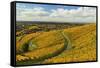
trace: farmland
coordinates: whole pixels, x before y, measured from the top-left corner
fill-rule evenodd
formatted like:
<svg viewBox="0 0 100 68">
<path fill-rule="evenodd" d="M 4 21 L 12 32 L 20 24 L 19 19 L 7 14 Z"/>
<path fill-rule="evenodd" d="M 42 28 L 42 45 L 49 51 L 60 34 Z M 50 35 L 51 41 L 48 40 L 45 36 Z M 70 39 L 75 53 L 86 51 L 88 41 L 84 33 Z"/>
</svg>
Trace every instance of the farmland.
<svg viewBox="0 0 100 68">
<path fill-rule="evenodd" d="M 42 64 L 59 63 L 74 62 L 91 61 L 96 61 L 96 24 L 94 23 L 81 24 L 77 23 L 76 24 L 62 23 L 56 24 L 58 23 L 53 24 L 43 23 L 45 24 L 36 23 L 32 24 L 34 23 L 26 24 L 28 23 L 17 23 L 16 42 L 16 59 L 17 65 L 21 65 L 21 64 L 25 65 L 29 64 Z"/>
</svg>

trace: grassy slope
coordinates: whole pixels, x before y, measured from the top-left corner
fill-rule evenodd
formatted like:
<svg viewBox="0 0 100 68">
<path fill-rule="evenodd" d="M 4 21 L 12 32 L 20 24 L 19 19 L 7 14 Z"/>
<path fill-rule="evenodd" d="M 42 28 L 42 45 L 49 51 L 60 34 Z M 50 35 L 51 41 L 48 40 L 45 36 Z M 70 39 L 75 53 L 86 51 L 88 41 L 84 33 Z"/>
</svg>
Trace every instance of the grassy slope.
<svg viewBox="0 0 100 68">
<path fill-rule="evenodd" d="M 17 57 L 16 60 L 18 63 L 16 64 L 27 64 L 27 62 L 31 64 L 31 63 L 36 62 L 42 59 L 42 60 L 48 58 L 53 57 L 59 54 L 64 50 L 65 50 L 65 49 L 67 45 L 68 44 L 64 45 L 63 41 L 64 43 L 63 37 L 60 32 L 61 31 L 51 31 L 49 32 L 45 32 L 40 35 L 37 37 L 36 37 L 32 40 L 30 41 L 33 41 L 34 40 L 37 44 L 38 46 L 38 48 L 32 51 L 26 52 L 27 53 L 23 53 L 20 55 L 15 56 Z M 39 43 L 37 42 L 41 42 L 41 41 L 42 41 L 42 43 L 42 46 L 41 43 Z M 57 41 L 61 41 L 62 42 L 57 42 Z M 45 35 L 45 39 L 44 37 Z M 42 40 L 44 40 L 43 42 Z"/>
<path fill-rule="evenodd" d="M 27 45 L 30 40 L 41 34 L 42 33 L 30 33 L 32 34 L 25 35 L 21 40 L 16 42 L 16 52 L 19 53 L 23 53 L 24 51 L 24 47 Z"/>
<path fill-rule="evenodd" d="M 51 46 L 51 48 L 53 47 L 54 49 L 54 45 L 56 45 L 63 44 L 64 40 L 61 33 L 59 32 L 61 31 L 63 32 L 65 36 L 69 38 L 70 44 L 69 42 L 70 46 L 69 49 L 67 49 L 58 56 L 52 57 L 54 58 L 47 59 L 40 63 L 54 63 L 69 62 L 85 61 L 92 61 L 96 60 L 96 43 L 95 45 L 96 41 L 96 25 L 94 24 L 90 24 L 88 25 L 80 26 L 67 29 L 61 30 L 59 30 L 55 31 L 55 30 L 47 32 L 42 32 L 44 33 L 40 34 L 39 35 L 36 33 L 31 34 L 27 35 L 19 42 L 17 42 L 17 51 L 19 51 L 23 50 L 22 47 L 23 46 L 27 43 L 30 41 L 28 40 L 30 40 L 36 43 L 38 47 L 37 50 L 41 49 L 40 50 L 42 49 L 40 48 L 44 48 L 46 50 L 45 48 L 47 48 Z M 24 56 L 26 55 L 19 57 L 21 56 L 17 55 L 18 58 L 17 59 L 24 57 L 26 59 L 28 58 Z M 34 34 L 38 35 L 36 38 L 36 36 Z M 30 53 L 32 53 L 36 52 L 34 51 L 32 52 Z M 27 56 L 30 57 L 32 56 Z"/>
<path fill-rule="evenodd" d="M 58 56 L 48 59 L 47 59 L 43 62 L 41 63 L 61 63 L 65 62 L 63 63 L 68 62 L 72 62 L 87 61 L 95 61 L 96 59 L 96 25 L 94 24 L 89 24 L 91 25 L 86 25 L 81 27 L 77 27 L 69 29 L 66 30 L 65 28 L 64 32 L 68 37 L 69 35 L 70 41 L 71 39 L 71 44 L 72 48 L 68 50 L 66 50 L 61 54 Z"/>
</svg>

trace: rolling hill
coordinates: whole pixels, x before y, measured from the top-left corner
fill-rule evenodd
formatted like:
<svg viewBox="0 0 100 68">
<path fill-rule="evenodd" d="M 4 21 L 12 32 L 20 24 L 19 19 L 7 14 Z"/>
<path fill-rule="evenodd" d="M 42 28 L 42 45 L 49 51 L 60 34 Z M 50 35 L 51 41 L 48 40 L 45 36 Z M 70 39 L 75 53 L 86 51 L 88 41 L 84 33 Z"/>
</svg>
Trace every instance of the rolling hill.
<svg viewBox="0 0 100 68">
<path fill-rule="evenodd" d="M 24 65 L 28 63 L 31 64 L 41 64 L 58 63 L 72 62 L 89 61 L 96 61 L 96 24 L 92 24 L 94 23 L 91 24 L 87 24 L 79 26 L 72 27 L 70 28 L 66 28 L 58 30 L 52 30 L 45 32 L 39 32 L 27 34 L 23 35 L 20 39 L 17 40 L 16 45 L 16 50 L 17 54 L 16 57 L 16 61 L 18 65 L 23 64 L 24 64 Z M 21 41 L 18 41 L 19 40 Z"/>
</svg>

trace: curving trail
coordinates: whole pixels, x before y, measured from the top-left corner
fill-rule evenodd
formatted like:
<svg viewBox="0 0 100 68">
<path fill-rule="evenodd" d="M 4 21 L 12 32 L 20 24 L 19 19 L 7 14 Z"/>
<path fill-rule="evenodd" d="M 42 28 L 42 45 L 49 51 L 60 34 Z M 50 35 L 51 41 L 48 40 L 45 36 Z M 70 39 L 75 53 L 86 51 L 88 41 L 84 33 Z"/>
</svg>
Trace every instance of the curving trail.
<svg viewBox="0 0 100 68">
<path fill-rule="evenodd" d="M 31 64 L 36 63 L 40 61 L 42 61 L 49 58 L 54 57 L 58 55 L 63 52 L 63 51 L 67 49 L 67 47 L 70 47 L 68 46 L 70 41 L 66 35 L 65 36 L 64 32 L 60 31 L 60 33 L 62 36 L 64 40 L 64 43 L 50 46 L 42 48 L 37 49 L 32 51 L 23 53 L 20 55 L 15 56 L 18 58 L 16 60 L 18 65 L 27 64 L 27 63 Z"/>
<path fill-rule="evenodd" d="M 72 45 L 71 44 L 71 48 L 72 49 L 68 50 L 69 48 L 68 47 L 70 46 L 67 46 L 67 49 L 58 56 L 53 57 L 49 59 L 47 59 L 40 64 L 44 64 L 57 63 L 74 62 L 78 62 L 82 61 L 80 62 L 85 61 L 96 61 L 96 25 L 94 24 L 91 24 L 87 25 L 80 27 L 71 28 L 66 30 L 65 28 L 63 36 L 64 34 L 65 38 L 67 35 L 69 37 Z"/>
<path fill-rule="evenodd" d="M 57 31 L 45 32 L 41 35 L 36 35 L 39 36 L 35 39 L 36 43 L 37 41 L 40 47 L 37 48 L 33 50 L 24 52 L 20 54 L 16 55 L 17 59 L 16 57 L 17 65 L 23 65 L 38 64 L 53 63 L 58 63 L 67 62 L 71 62 L 69 61 L 73 62 L 77 60 L 78 61 L 84 61 L 88 59 L 86 58 L 91 58 L 88 60 L 94 60 L 95 58 L 95 45 L 96 45 L 94 41 L 97 41 L 95 40 L 96 34 L 96 29 L 94 24 L 88 24 L 90 25 L 86 25 L 78 27 L 66 29 Z M 31 39 L 32 37 L 36 37 L 37 36 L 32 36 L 33 35 L 31 34 L 30 34 L 31 36 L 29 37 L 28 37 L 29 35 L 26 36 L 29 38 L 29 39 L 25 41 L 22 39 L 24 41 L 22 46 L 24 46 L 25 43 L 30 43 L 27 41 L 29 41 L 33 40 Z M 56 42 L 60 42 L 61 43 L 56 43 Z M 91 45 L 92 40 L 93 42 Z M 76 55 L 78 54 L 81 56 Z M 34 44 L 33 42 L 32 44 Z M 22 48 L 21 50 L 23 50 Z M 87 52 L 88 50 L 88 54 Z M 24 38 L 25 40 L 25 37 Z M 43 41 L 44 40 L 46 41 Z M 52 42 L 53 41 L 55 42 Z M 50 42 L 52 43 L 49 43 Z"/>
</svg>

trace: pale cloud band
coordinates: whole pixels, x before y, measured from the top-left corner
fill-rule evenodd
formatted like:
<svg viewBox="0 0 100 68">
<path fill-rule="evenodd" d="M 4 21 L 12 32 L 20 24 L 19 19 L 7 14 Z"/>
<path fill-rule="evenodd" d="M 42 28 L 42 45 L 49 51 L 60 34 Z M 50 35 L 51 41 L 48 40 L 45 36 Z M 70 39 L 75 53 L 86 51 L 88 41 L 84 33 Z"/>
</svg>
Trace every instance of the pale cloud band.
<svg viewBox="0 0 100 68">
<path fill-rule="evenodd" d="M 69 9 L 60 8 L 60 7 L 55 9 L 51 9 L 47 11 L 46 9 L 45 11 L 45 8 L 40 6 L 38 7 L 34 6 L 36 7 L 34 7 L 30 9 L 31 8 L 27 8 L 21 9 L 22 8 L 17 8 L 16 12 L 17 11 L 16 17 L 17 15 L 17 21 L 39 21 L 54 22 L 74 22 L 78 23 L 76 22 L 81 23 L 82 21 L 82 23 L 84 22 L 87 23 L 85 22 L 90 23 L 96 22 L 96 8 L 94 7 L 80 7 L 76 9 L 72 9 L 68 10 Z"/>
</svg>

